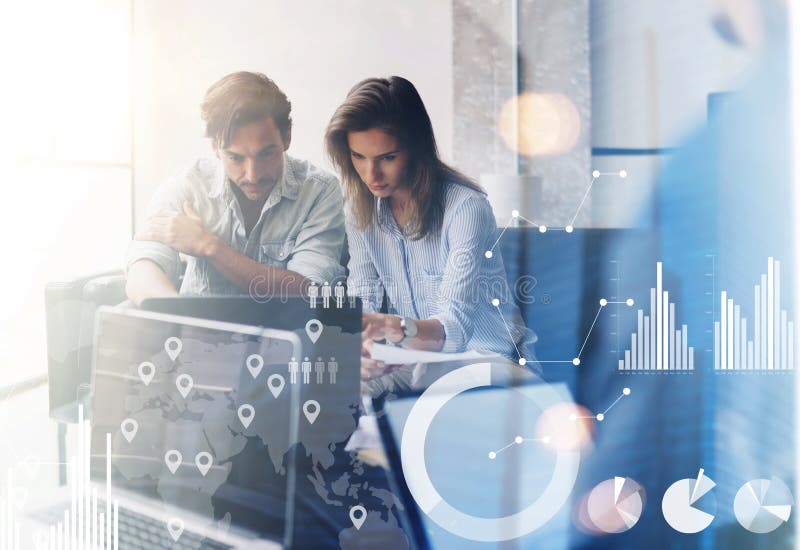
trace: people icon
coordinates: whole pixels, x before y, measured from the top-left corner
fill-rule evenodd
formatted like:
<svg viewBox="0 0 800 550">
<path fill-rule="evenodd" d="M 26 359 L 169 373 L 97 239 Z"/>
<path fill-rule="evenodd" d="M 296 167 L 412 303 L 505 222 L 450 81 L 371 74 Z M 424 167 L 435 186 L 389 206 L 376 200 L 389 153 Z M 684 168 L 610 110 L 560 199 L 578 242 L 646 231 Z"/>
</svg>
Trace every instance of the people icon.
<svg viewBox="0 0 800 550">
<path fill-rule="evenodd" d="M 331 288 L 329 282 L 325 281 L 322 287 L 321 292 L 323 300 L 323 308 L 330 308 Z"/>
<path fill-rule="evenodd" d="M 290 376 L 290 383 L 294 384 L 297 383 L 297 376 L 299 368 L 299 363 L 297 362 L 295 357 L 291 357 L 291 359 L 288 364 L 288 368 Z"/>
<path fill-rule="evenodd" d="M 319 292 L 319 288 L 316 282 L 312 281 L 307 290 L 309 299 L 310 308 L 316 308 L 316 303 Z"/>
<path fill-rule="evenodd" d="M 344 300 L 345 293 L 345 289 L 341 281 L 338 281 L 334 288 L 334 294 L 337 308 L 342 308 Z"/>
<path fill-rule="evenodd" d="M 356 307 L 356 298 L 358 298 L 354 295 L 349 295 L 349 292 L 348 294 L 348 300 L 350 308 L 353 309 Z"/>
<path fill-rule="evenodd" d="M 301 365 L 302 372 L 303 376 L 303 384 L 310 384 L 311 363 L 308 357 L 305 357 Z"/>
<path fill-rule="evenodd" d="M 338 363 L 335 358 L 336 357 L 331 357 L 329 362 L 327 364 L 327 368 L 329 375 L 329 380 L 331 384 L 336 384 L 336 376 L 338 369 Z"/>
<path fill-rule="evenodd" d="M 314 365 L 314 370 L 316 374 L 316 380 L 317 384 L 324 384 L 325 363 L 322 358 L 323 357 L 318 357 L 318 358 Z"/>
</svg>

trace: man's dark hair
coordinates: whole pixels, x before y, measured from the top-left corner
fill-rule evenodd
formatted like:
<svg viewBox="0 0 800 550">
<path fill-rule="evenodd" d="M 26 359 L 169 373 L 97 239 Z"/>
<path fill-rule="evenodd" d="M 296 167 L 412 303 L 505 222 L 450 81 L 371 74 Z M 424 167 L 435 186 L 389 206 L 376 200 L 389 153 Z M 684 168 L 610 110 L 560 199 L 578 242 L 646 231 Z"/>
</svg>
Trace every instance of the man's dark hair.
<svg viewBox="0 0 800 550">
<path fill-rule="evenodd" d="M 228 146 L 233 134 L 237 128 L 260 120 L 267 116 L 271 116 L 285 142 L 291 129 L 291 104 L 284 93 L 272 80 L 262 73 L 258 73 L 241 71 L 227 75 L 212 85 L 207 91 L 201 107 L 202 118 L 206 124 L 206 136 L 214 140 L 217 145 L 224 148 Z"/>
</svg>

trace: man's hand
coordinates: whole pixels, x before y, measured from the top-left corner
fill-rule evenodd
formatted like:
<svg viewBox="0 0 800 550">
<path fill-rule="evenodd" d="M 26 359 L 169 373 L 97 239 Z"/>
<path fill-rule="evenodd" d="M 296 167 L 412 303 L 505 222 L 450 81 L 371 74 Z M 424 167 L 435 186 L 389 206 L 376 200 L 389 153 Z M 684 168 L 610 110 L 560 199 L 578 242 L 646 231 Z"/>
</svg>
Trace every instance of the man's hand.
<svg viewBox="0 0 800 550">
<path fill-rule="evenodd" d="M 134 236 L 134 240 L 147 240 L 160 242 L 169 246 L 184 254 L 201 257 L 209 255 L 209 251 L 215 244 L 217 237 L 206 228 L 198 214 L 192 209 L 188 202 L 184 202 L 183 212 L 176 212 L 165 210 L 161 210 L 148 217 L 144 225 Z"/>
</svg>

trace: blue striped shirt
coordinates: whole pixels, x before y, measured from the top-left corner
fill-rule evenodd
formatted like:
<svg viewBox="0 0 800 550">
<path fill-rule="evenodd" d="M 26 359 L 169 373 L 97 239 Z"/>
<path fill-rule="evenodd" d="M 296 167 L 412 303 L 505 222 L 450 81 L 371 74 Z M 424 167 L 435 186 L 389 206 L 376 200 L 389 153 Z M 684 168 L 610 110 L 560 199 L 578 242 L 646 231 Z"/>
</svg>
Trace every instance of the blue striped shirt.
<svg viewBox="0 0 800 550">
<path fill-rule="evenodd" d="M 522 356 L 532 359 L 531 350 L 527 346 L 536 341 L 535 335 L 526 328 L 511 295 L 501 255 L 496 249 L 490 259 L 483 254 L 494 245 L 497 230 L 491 206 L 484 194 L 459 184 L 448 184 L 441 232 L 413 240 L 405 236 L 396 223 L 387 200 L 377 198 L 376 211 L 378 223 L 373 222 L 362 231 L 356 226 L 351 210 L 346 208 L 346 228 L 350 254 L 348 284 L 348 292 L 362 298 L 365 312 L 376 312 L 380 310 L 384 289 L 388 298 L 390 313 L 421 320 L 436 319 L 443 325 L 445 334 L 444 352 L 459 352 L 467 349 L 499 353 L 516 361 L 519 357 L 515 344 Z M 499 307 L 491 305 L 494 298 L 500 299 Z"/>
</svg>

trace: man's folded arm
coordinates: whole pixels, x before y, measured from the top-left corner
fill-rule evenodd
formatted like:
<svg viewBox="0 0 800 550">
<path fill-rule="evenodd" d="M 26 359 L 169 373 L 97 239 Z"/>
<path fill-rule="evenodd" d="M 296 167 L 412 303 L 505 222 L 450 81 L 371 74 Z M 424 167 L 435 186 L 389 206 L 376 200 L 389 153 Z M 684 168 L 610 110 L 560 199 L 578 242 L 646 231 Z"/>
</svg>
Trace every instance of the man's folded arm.
<svg viewBox="0 0 800 550">
<path fill-rule="evenodd" d="M 144 300 L 148 298 L 177 296 L 178 292 L 174 285 L 159 266 L 153 261 L 146 259 L 135 261 L 128 269 L 128 274 L 125 289 L 128 298 L 138 306 Z"/>
<path fill-rule="evenodd" d="M 235 250 L 220 239 L 216 239 L 205 256 L 220 273 L 242 291 L 253 296 L 282 295 L 287 296 L 304 295 L 311 281 L 303 275 L 297 272 L 272 266 L 262 264 Z"/>
<path fill-rule="evenodd" d="M 177 252 L 168 246 L 152 241 L 138 241 L 134 240 L 129 247 L 126 262 L 126 293 L 129 299 L 139 306 L 144 299 L 158 297 L 175 296 L 179 293 L 176 286 L 179 275 L 180 260 Z"/>
</svg>

